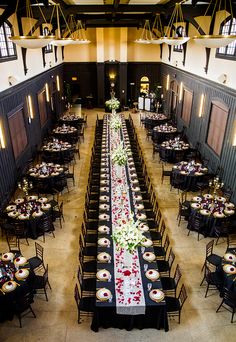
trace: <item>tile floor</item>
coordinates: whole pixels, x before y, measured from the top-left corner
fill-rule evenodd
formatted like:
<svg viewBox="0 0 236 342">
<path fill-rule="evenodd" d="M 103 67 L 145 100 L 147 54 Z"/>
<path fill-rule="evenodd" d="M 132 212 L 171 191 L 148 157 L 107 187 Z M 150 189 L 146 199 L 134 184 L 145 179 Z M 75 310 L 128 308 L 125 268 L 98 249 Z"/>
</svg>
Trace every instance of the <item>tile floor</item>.
<svg viewBox="0 0 236 342">
<path fill-rule="evenodd" d="M 121 330 L 111 329 L 106 330 L 100 329 L 99 333 L 95 333 L 90 330 L 90 319 L 85 319 L 82 324 L 77 325 L 77 311 L 73 296 L 74 287 L 76 280 L 78 245 L 78 239 L 83 211 L 84 196 L 86 189 L 90 158 L 94 137 L 95 123 L 98 112 L 100 118 L 104 113 L 100 110 L 88 110 L 88 126 L 85 132 L 85 140 L 80 146 L 81 159 L 77 161 L 75 169 L 76 175 L 76 184 L 74 188 L 71 183 L 69 194 L 65 190 L 60 199 L 64 201 L 65 222 L 61 230 L 58 223 L 55 232 L 56 238 L 46 235 L 46 242 L 37 241 L 45 247 L 45 260 L 49 267 L 49 275 L 52 291 L 48 290 L 49 302 L 46 302 L 44 296 L 36 294 L 33 307 L 38 318 L 23 318 L 23 328 L 19 329 L 18 319 L 0 324 L 0 342 L 12 342 L 19 341 L 24 342 L 45 341 L 50 342 L 97 341 L 111 341 L 118 342 L 125 341 L 136 342 L 146 340 L 150 342 L 163 341 L 179 341 L 192 342 L 197 341 L 206 342 L 227 341 L 236 341 L 236 323 L 230 324 L 230 312 L 223 310 L 216 314 L 215 310 L 221 302 L 217 292 L 211 291 L 208 298 L 204 298 L 205 288 L 199 286 L 202 277 L 201 269 L 205 253 L 205 245 L 210 239 L 201 239 L 198 243 L 196 233 L 192 233 L 187 237 L 186 223 L 182 222 L 178 228 L 176 220 L 178 205 L 178 194 L 176 190 L 171 191 L 167 179 L 162 185 L 160 181 L 161 173 L 161 166 L 158 161 L 158 157 L 152 158 L 152 146 L 151 141 L 147 141 L 144 128 L 140 127 L 138 114 L 132 114 L 144 156 L 158 199 L 176 257 L 174 268 L 177 262 L 181 265 L 183 275 L 182 280 L 186 285 L 188 297 L 183 309 L 180 326 L 175 320 L 170 320 L 170 331 L 166 333 L 162 331 L 158 331 L 151 329 L 139 331 L 135 330 L 129 332 Z M 22 245 L 23 254 L 27 257 L 34 255 L 34 241 L 30 239 L 30 246 Z M 215 252 L 223 256 L 227 244 L 223 242 L 215 247 Z M 6 241 L 0 237 L 0 251 L 7 251 Z"/>
</svg>

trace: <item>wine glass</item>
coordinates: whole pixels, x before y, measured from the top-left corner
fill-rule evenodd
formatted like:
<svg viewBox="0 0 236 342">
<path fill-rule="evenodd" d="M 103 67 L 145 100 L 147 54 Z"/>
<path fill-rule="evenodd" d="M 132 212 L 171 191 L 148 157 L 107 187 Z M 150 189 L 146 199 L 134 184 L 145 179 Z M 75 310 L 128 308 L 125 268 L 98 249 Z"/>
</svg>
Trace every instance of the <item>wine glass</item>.
<svg viewBox="0 0 236 342">
<path fill-rule="evenodd" d="M 144 264 L 144 271 L 146 272 L 148 268 L 148 264 Z"/>
<path fill-rule="evenodd" d="M 147 285 L 147 289 L 149 293 L 150 292 L 152 288 L 152 283 L 148 283 Z"/>
</svg>

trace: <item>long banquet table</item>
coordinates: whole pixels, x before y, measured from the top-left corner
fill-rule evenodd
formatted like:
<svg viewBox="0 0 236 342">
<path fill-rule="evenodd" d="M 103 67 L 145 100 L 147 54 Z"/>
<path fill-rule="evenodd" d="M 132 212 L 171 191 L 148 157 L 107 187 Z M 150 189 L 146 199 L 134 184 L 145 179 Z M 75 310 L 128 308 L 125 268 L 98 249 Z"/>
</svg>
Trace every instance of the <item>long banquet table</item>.
<svg viewBox="0 0 236 342">
<path fill-rule="evenodd" d="M 145 260 L 154 255 L 150 234 L 147 226 L 145 222 L 146 215 L 143 209 L 141 196 L 131 151 L 129 139 L 126 129 L 124 117 L 122 120 L 122 129 L 116 132 L 109 127 L 109 116 L 105 116 L 103 128 L 102 148 L 100 190 L 99 213 L 98 243 L 97 279 L 96 284 L 97 294 L 100 293 L 100 297 L 97 297 L 91 329 L 97 332 L 100 327 L 107 328 L 111 327 L 122 328 L 129 330 L 136 328 L 154 328 L 159 329 L 163 328 L 168 332 L 168 322 L 166 308 L 166 304 L 164 298 L 156 300 L 150 299 L 158 293 L 162 288 L 160 278 L 151 281 L 146 275 L 150 272 L 154 274 L 158 271 L 155 259 Z M 127 222 L 130 212 L 134 213 L 134 221 L 138 218 L 142 223 L 144 234 L 148 242 L 148 248 L 145 244 L 137 248 L 133 255 L 128 254 L 130 259 L 127 264 L 127 255 L 123 248 L 119 249 L 112 239 L 112 233 L 121 220 Z M 123 141 L 128 153 L 128 165 L 117 168 L 111 161 L 111 154 L 116 146 L 117 142 Z"/>
</svg>

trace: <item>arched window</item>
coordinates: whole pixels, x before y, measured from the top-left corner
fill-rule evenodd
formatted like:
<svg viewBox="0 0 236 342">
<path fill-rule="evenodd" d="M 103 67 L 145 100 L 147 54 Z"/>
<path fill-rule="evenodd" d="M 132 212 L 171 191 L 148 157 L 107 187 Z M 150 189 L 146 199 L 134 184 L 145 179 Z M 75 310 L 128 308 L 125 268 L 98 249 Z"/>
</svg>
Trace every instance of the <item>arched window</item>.
<svg viewBox="0 0 236 342">
<path fill-rule="evenodd" d="M 10 37 L 13 35 L 12 27 L 8 21 L 6 21 L 1 25 L 0 30 L 0 62 L 16 59 L 17 57 L 15 45 L 9 38 Z"/>
<path fill-rule="evenodd" d="M 185 35 L 185 31 L 183 26 L 178 26 L 176 30 L 176 37 L 183 37 Z M 183 45 L 181 44 L 179 45 L 174 46 L 173 51 L 178 52 L 182 52 L 183 50 Z"/>
<path fill-rule="evenodd" d="M 149 92 L 149 78 L 147 76 L 143 76 L 142 78 L 141 76 L 140 83 L 140 94 L 143 95 L 148 94 Z"/>
<path fill-rule="evenodd" d="M 236 41 L 233 42 L 225 47 L 221 47 L 216 50 L 216 57 L 220 58 L 231 59 L 236 59 Z M 227 21 L 222 24 L 220 30 L 220 34 L 229 35 L 236 35 L 236 19 L 234 18 L 231 19 Z"/>
<path fill-rule="evenodd" d="M 53 48 L 52 44 L 48 44 L 45 48 L 45 53 L 49 53 L 53 52 Z M 50 33 L 50 31 L 48 27 L 46 25 L 43 29 L 43 34 L 44 36 L 48 36 Z"/>
</svg>

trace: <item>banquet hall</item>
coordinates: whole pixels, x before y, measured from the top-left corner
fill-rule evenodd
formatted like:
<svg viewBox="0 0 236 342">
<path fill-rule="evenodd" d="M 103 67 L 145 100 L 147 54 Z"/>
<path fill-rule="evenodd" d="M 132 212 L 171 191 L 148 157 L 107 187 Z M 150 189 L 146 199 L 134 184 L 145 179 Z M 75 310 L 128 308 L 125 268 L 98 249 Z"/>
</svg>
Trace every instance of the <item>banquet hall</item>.
<svg viewBox="0 0 236 342">
<path fill-rule="evenodd" d="M 235 341 L 236 331 L 236 180 L 236 67 L 236 0 L 12 0 L 0 0 L 0 245 L 0 342 L 23 341 L 109 341 L 140 341 L 144 339 L 170 341 Z"/>
</svg>

